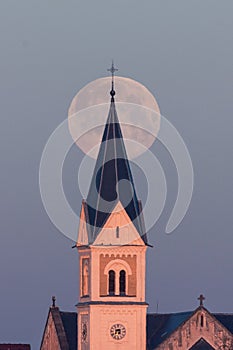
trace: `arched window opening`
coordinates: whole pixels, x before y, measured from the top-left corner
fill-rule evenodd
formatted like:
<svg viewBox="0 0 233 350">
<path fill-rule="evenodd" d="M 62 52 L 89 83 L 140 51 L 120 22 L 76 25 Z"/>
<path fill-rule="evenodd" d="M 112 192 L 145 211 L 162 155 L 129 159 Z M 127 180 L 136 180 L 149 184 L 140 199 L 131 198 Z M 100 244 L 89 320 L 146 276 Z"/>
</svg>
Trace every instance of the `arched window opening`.
<svg viewBox="0 0 233 350">
<path fill-rule="evenodd" d="M 204 325 L 204 317 L 205 316 L 201 315 L 200 324 L 202 328 Z"/>
<path fill-rule="evenodd" d="M 108 294 L 111 295 L 115 295 L 115 272 L 114 270 L 110 270 L 108 274 L 109 279 Z"/>
<path fill-rule="evenodd" d="M 121 269 L 119 279 L 120 295 L 125 295 L 126 293 L 126 273 L 123 269 L 122 271 Z"/>
</svg>

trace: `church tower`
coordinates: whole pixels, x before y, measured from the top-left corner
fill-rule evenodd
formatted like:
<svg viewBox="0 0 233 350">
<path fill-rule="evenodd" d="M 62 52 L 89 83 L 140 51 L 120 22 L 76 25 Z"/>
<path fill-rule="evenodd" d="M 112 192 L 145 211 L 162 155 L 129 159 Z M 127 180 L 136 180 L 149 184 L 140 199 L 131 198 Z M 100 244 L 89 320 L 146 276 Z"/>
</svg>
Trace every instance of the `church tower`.
<svg viewBox="0 0 233 350">
<path fill-rule="evenodd" d="M 138 200 L 117 114 L 114 98 L 115 94 L 114 87 L 114 75 L 115 69 L 113 64 L 111 68 L 112 76 L 112 84 L 110 108 L 87 199 L 82 201 L 77 247 L 79 253 L 80 275 L 80 294 L 77 306 L 78 314 L 78 350 L 146 350 L 146 316 L 147 304 L 145 300 L 145 258 L 147 246 L 147 240 L 145 232 L 140 200 Z"/>
</svg>

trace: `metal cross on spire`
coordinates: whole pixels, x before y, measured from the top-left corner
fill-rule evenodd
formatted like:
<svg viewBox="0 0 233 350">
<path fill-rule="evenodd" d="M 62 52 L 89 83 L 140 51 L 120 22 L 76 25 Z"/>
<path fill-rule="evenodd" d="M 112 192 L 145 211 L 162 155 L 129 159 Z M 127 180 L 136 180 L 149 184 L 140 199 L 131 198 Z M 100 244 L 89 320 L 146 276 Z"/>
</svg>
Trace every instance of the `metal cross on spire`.
<svg viewBox="0 0 233 350">
<path fill-rule="evenodd" d="M 114 62 L 112 59 L 112 64 L 111 69 L 110 67 L 107 71 L 111 72 L 112 78 L 112 88 L 110 94 L 112 97 L 113 98 L 115 94 L 114 85 L 114 80 L 115 72 L 119 70 L 116 68 L 115 69 Z"/>
<path fill-rule="evenodd" d="M 200 294 L 200 297 L 199 295 L 198 299 L 200 302 L 200 306 L 203 306 L 203 301 L 205 300 L 205 296 L 204 298 L 203 294 Z"/>
<path fill-rule="evenodd" d="M 54 296 L 52 296 L 52 307 L 55 308 L 56 306 L 56 297 Z"/>
</svg>

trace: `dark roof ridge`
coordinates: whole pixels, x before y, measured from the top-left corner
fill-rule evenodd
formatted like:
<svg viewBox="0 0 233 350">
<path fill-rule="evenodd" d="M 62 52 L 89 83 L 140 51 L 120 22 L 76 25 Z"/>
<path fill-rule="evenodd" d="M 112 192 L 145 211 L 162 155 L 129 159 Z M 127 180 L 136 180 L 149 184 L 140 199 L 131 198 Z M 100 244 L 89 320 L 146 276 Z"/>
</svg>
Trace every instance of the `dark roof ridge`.
<svg viewBox="0 0 233 350">
<path fill-rule="evenodd" d="M 64 327 L 61 317 L 60 311 L 58 307 L 50 307 L 50 312 L 51 312 L 54 323 L 55 326 L 58 339 L 61 349 L 69 349 L 68 343 L 65 330 Z"/>
<path fill-rule="evenodd" d="M 158 312 L 153 313 L 152 311 L 152 313 L 150 312 L 147 313 L 147 315 L 163 315 L 161 316 L 166 315 L 179 315 L 189 313 L 194 313 L 192 312 L 196 311 L 196 308 L 195 310 L 191 310 L 178 312 L 166 312 L 162 313 Z"/>
<path fill-rule="evenodd" d="M 71 314 L 77 314 L 77 312 L 75 311 L 64 311 L 60 310 L 60 313 Z"/>
<path fill-rule="evenodd" d="M 12 349 L 14 348 L 15 350 L 29 350 L 31 349 L 31 345 L 28 343 L 24 343 L 18 342 L 16 343 L 2 342 L 1 341 L 0 346 L 6 346 L 11 347 L 8 349 Z M 20 349 L 19 348 L 20 346 Z"/>
</svg>

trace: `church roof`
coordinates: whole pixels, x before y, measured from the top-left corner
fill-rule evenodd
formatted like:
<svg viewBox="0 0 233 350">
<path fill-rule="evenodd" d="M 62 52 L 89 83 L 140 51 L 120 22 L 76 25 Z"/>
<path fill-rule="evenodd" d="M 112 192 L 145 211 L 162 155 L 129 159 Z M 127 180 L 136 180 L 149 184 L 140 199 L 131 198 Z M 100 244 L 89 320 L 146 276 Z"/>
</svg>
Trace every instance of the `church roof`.
<svg viewBox="0 0 233 350">
<path fill-rule="evenodd" d="M 116 110 L 114 99 L 115 90 L 111 90 L 112 95 L 110 108 L 101 143 L 89 191 L 86 202 L 87 210 L 87 218 L 89 229 L 89 243 L 93 243 L 101 229 L 104 225 L 118 202 L 120 201 L 137 230 L 146 243 L 146 237 L 144 234 L 143 221 L 140 215 L 141 211 L 140 203 L 137 198 L 133 179 L 124 143 L 121 129 Z"/>
<path fill-rule="evenodd" d="M 197 310 L 193 311 L 162 314 L 155 313 L 147 314 L 147 350 L 154 350 L 180 326 L 192 316 Z M 77 312 L 66 312 L 60 311 L 58 307 L 52 308 L 51 306 L 50 311 L 52 314 L 61 349 L 77 350 Z M 223 314 L 217 313 L 212 315 L 225 327 L 233 334 L 233 314 Z M 211 350 L 213 349 L 204 339 L 200 339 L 190 350 Z M 13 346 L 11 350 L 15 349 Z M 2 349 L 0 344 L 0 350 Z M 30 349 L 29 347 L 24 349 Z"/>
<path fill-rule="evenodd" d="M 14 344 L 7 343 L 3 344 L 0 344 L 0 350 L 30 350 L 31 348 L 32 347 L 28 344 Z"/>
<path fill-rule="evenodd" d="M 196 311 L 196 310 L 192 311 L 182 312 L 177 313 L 161 314 L 147 314 L 147 350 L 153 350 L 172 334 L 175 330 L 191 317 Z M 233 314 L 215 313 L 209 313 L 214 317 L 229 331 L 233 334 Z M 204 347 L 204 340 L 196 343 L 190 350 L 201 350 L 203 349 L 208 350 L 212 350 L 212 347 Z M 208 312 L 209 311 L 202 307 L 204 309 Z"/>
<path fill-rule="evenodd" d="M 192 310 L 187 312 L 174 313 L 166 314 L 147 314 L 147 350 L 153 350 L 161 343 L 176 329 L 193 314 Z"/>
<path fill-rule="evenodd" d="M 77 350 L 77 313 L 75 312 L 64 312 L 60 311 L 60 313 L 62 321 L 66 336 L 69 346 L 69 350 Z"/>
<path fill-rule="evenodd" d="M 48 324 L 48 322 L 50 314 L 51 314 L 53 322 L 55 327 L 58 340 L 61 349 L 64 350 L 77 350 L 77 313 L 75 312 L 66 312 L 60 311 L 59 307 L 55 306 L 51 307 L 50 307 L 48 316 L 42 339 L 41 346 L 42 349 L 42 346 L 45 334 Z"/>
<path fill-rule="evenodd" d="M 233 314 L 219 313 L 215 313 L 217 314 L 213 314 L 216 319 L 227 329 L 233 334 Z"/>
</svg>

